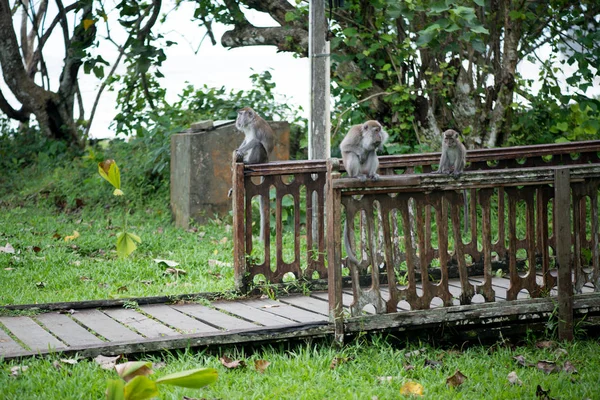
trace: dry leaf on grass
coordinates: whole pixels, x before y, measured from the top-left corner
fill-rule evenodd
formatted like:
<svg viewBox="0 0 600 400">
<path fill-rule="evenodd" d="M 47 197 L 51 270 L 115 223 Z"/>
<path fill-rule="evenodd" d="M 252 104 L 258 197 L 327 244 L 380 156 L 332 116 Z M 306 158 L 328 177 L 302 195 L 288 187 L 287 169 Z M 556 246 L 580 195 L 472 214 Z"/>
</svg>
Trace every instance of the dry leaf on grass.
<svg viewBox="0 0 600 400">
<path fill-rule="evenodd" d="M 266 360 L 256 360 L 255 363 L 255 368 L 258 372 L 263 373 L 264 373 L 267 368 L 270 364 L 270 362 Z"/>
<path fill-rule="evenodd" d="M 441 367 L 443 364 L 442 362 L 426 359 L 424 362 L 424 367 L 435 368 Z"/>
<path fill-rule="evenodd" d="M 424 389 L 422 385 L 416 382 L 409 381 L 409 382 L 404 383 L 400 389 L 400 393 L 403 395 L 411 395 L 422 396 L 423 394 Z"/>
<path fill-rule="evenodd" d="M 510 384 L 511 383 L 513 385 L 517 385 L 522 386 L 523 383 L 522 382 L 518 377 L 515 371 L 513 371 L 508 374 L 507 378 Z"/>
<path fill-rule="evenodd" d="M 29 367 L 27 366 L 15 366 L 10 369 L 11 375 L 12 377 L 16 377 L 20 376 L 23 372 L 27 371 Z"/>
<path fill-rule="evenodd" d="M 74 230 L 72 235 L 69 235 L 64 237 L 64 241 L 67 242 L 77 239 L 80 235 L 78 231 Z"/>
<path fill-rule="evenodd" d="M 555 400 L 549 396 L 550 390 L 545 390 L 539 385 L 537 385 L 536 392 L 536 398 L 539 400 Z"/>
<path fill-rule="evenodd" d="M 536 343 L 536 347 L 541 349 L 552 348 L 556 346 L 556 342 L 549 340 L 544 340 L 546 341 L 541 341 Z"/>
<path fill-rule="evenodd" d="M 99 355 L 93 360 L 100 365 L 102 369 L 110 370 L 114 368 L 116 364 L 116 362 L 122 357 L 119 355 L 111 357 L 100 355 Z"/>
<path fill-rule="evenodd" d="M 343 364 L 353 359 L 350 357 L 334 357 L 331 362 L 330 365 L 330 369 L 332 370 Z"/>
<path fill-rule="evenodd" d="M 244 360 L 234 360 L 226 356 L 223 356 L 219 358 L 219 359 L 223 366 L 224 366 L 229 369 L 242 368 L 246 365 Z"/>
<path fill-rule="evenodd" d="M 563 366 L 563 371 L 567 373 L 571 373 L 576 374 L 579 372 L 577 370 L 570 361 L 566 361 Z"/>
<path fill-rule="evenodd" d="M 451 387 L 457 387 L 463 384 L 467 378 L 464 374 L 457 369 L 454 374 L 446 379 L 446 384 Z"/>
<path fill-rule="evenodd" d="M 379 383 L 391 383 L 393 379 L 393 377 L 391 376 L 380 376 L 382 377 L 377 377 L 378 384 Z"/>
<path fill-rule="evenodd" d="M 556 373 L 560 371 L 561 371 L 561 367 L 560 367 L 555 363 L 553 361 L 541 360 L 539 361 L 538 361 L 536 365 L 537 369 L 547 374 Z"/>
<path fill-rule="evenodd" d="M 5 246 L 0 246 L 0 253 L 15 254 L 15 251 L 11 244 L 7 242 Z"/>
<path fill-rule="evenodd" d="M 410 358 L 415 357 L 425 352 L 426 352 L 426 348 L 420 348 L 422 349 L 415 350 L 404 354 L 405 359 L 406 358 Z"/>
</svg>

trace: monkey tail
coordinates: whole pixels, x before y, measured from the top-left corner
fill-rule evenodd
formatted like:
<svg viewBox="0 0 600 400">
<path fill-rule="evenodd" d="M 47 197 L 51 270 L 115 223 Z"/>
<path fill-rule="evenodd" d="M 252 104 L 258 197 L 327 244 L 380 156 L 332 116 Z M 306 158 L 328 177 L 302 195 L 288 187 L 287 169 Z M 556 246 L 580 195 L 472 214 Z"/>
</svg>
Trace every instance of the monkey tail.
<svg viewBox="0 0 600 400">
<path fill-rule="evenodd" d="M 360 263 L 356 258 L 352 249 L 350 245 L 349 235 L 347 227 L 347 222 L 345 222 L 344 225 L 343 238 L 347 255 L 348 259 L 350 259 L 352 263 L 353 263 L 358 266 Z"/>
</svg>

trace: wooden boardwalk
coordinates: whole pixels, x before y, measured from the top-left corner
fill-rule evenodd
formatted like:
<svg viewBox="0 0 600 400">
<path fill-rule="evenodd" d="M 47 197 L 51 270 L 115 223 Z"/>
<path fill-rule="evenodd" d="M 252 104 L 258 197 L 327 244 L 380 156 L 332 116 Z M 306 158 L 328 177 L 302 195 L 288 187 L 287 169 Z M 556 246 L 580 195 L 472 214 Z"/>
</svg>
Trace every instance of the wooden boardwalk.
<svg viewBox="0 0 600 400">
<path fill-rule="evenodd" d="M 334 332 L 329 322 L 327 292 L 312 292 L 310 296 L 290 295 L 274 300 L 266 298 L 229 301 L 222 300 L 204 303 L 158 304 L 142 305 L 136 308 L 113 307 L 101 308 L 85 308 L 48 312 L 32 316 L 0 316 L 0 360 L 58 352 L 90 357 L 100 354 L 107 355 L 124 354 L 213 345 L 241 344 L 327 336 Z M 493 283 L 498 303 L 505 300 L 509 279 L 495 277 Z M 450 284 L 452 294 L 458 298 L 461 290 L 459 280 L 452 280 Z M 344 307 L 348 308 L 353 299 L 350 289 L 346 289 L 343 298 Z M 408 309 L 400 303 L 399 312 L 405 314 L 424 313 L 420 311 L 407 313 Z M 365 315 L 374 315 L 374 310 L 367 307 L 364 311 Z M 470 306 L 451 307 L 446 309 L 475 308 L 477 304 Z M 442 305 L 435 298 L 431 307 Z M 472 278 L 472 283 L 480 283 L 478 278 Z M 382 290 L 382 294 L 385 298 L 388 291 Z M 474 303 L 484 301 L 476 297 Z M 593 291 L 589 286 L 584 292 Z"/>
</svg>

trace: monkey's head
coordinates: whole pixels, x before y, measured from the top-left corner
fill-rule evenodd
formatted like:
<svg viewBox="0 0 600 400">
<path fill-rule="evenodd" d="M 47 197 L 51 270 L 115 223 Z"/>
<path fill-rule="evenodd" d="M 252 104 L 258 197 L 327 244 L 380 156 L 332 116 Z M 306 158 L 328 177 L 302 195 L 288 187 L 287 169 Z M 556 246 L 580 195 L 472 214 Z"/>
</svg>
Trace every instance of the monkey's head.
<svg viewBox="0 0 600 400">
<path fill-rule="evenodd" d="M 443 134 L 443 145 L 447 146 L 448 147 L 456 147 L 459 140 L 459 133 L 452 129 L 448 129 L 450 130 L 446 130 Z"/>
<path fill-rule="evenodd" d="M 378 148 L 384 141 L 386 134 L 383 130 L 382 126 L 379 122 L 374 120 L 366 121 L 362 126 L 362 143 L 364 148 L 368 150 L 374 150 Z"/>
<path fill-rule="evenodd" d="M 244 107 L 238 111 L 236 122 L 236 128 L 240 129 L 254 123 L 257 116 L 256 112 L 252 108 L 248 107 Z"/>
</svg>

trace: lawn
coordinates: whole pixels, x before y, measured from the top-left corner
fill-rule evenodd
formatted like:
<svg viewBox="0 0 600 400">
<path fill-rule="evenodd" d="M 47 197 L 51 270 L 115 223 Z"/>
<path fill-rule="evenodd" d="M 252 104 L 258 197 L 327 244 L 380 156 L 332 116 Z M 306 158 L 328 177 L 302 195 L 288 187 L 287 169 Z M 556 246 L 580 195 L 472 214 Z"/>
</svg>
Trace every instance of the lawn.
<svg viewBox="0 0 600 400">
<path fill-rule="evenodd" d="M 233 288 L 231 217 L 215 218 L 208 224 L 185 230 L 174 227 L 169 210 L 168 181 L 133 167 L 126 143 L 121 143 L 114 154 L 107 149 L 101 154 L 61 160 L 39 155 L 36 163 L 7 169 L 0 183 L 0 305 L 152 296 L 229 290 Z M 327 341 L 279 344 L 251 349 L 237 347 L 157 353 L 137 357 L 154 362 L 155 377 L 178 371 L 203 367 L 215 367 L 219 374 L 217 382 L 200 390 L 161 387 L 161 399 L 205 398 L 210 399 L 395 399 L 414 382 L 413 390 L 422 391 L 423 398 L 440 399 L 587 399 L 600 399 L 600 344 L 597 339 L 583 338 L 569 344 L 541 341 L 550 338 L 532 334 L 514 346 L 503 340 L 498 344 L 478 344 L 477 340 L 463 346 L 449 347 L 379 336 L 360 336 L 340 350 Z M 61 360 L 60 355 L 0 362 L 0 399 L 103 399 L 108 379 L 116 379 L 115 370 L 104 370 L 94 360 L 80 359 L 74 365 Z M 112 188 L 97 174 L 97 161 L 108 156 L 129 161 L 120 163 L 123 179 L 124 198 L 112 197 Z M 118 258 L 115 249 L 116 235 L 121 231 L 125 212 L 129 230 L 143 240 L 128 258 Z M 245 368 L 228 369 L 218 360 L 222 356 L 245 361 Z M 455 387 L 446 382 L 458 371 L 466 376 L 464 382 Z M 176 262 L 179 274 L 170 273 L 160 259 Z M 265 360 L 270 363 L 262 374 L 254 368 L 256 360 Z"/>
</svg>

